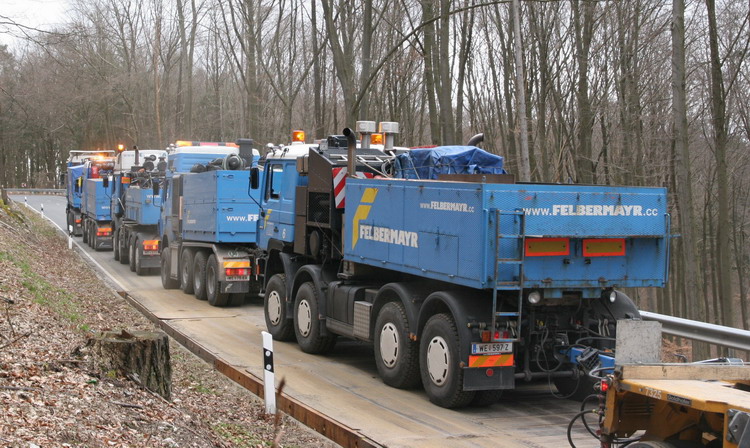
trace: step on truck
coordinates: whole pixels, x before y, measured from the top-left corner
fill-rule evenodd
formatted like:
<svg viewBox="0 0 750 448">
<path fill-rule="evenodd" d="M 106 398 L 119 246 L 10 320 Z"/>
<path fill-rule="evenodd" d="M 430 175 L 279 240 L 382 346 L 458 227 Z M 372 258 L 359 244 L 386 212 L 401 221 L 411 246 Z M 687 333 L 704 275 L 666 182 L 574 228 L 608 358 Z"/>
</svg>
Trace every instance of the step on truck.
<svg viewBox="0 0 750 448">
<path fill-rule="evenodd" d="M 113 191 L 111 202 L 113 241 L 113 257 L 121 263 L 129 265 L 130 270 L 140 276 L 160 270 L 160 257 L 158 223 L 161 210 L 161 198 L 153 193 L 166 178 L 167 160 L 166 150 L 139 149 L 135 147 L 131 150 L 118 151 L 115 161 L 112 179 Z"/>
<path fill-rule="evenodd" d="M 496 165 L 486 170 L 474 161 L 494 158 L 472 146 L 408 151 L 401 162 L 381 160 L 365 148 L 357 149 L 354 132 L 346 128 L 347 143 L 335 136 L 298 159 L 268 159 L 264 165 L 265 178 L 261 188 L 260 246 L 268 252 L 264 264 L 264 312 L 268 331 L 278 340 L 296 340 L 303 352 L 324 353 L 332 349 L 338 336 L 373 343 L 378 374 L 386 384 L 399 388 L 423 387 L 432 403 L 449 408 L 468 405 L 485 406 L 498 400 L 503 390 L 514 388 L 517 381 L 544 379 L 556 385 L 559 395 L 581 399 L 590 393 L 593 382 L 587 374 L 611 357 L 601 355 L 614 347 L 615 320 L 640 317 L 636 306 L 619 288 L 664 287 L 668 272 L 669 222 L 665 188 L 516 183 Z M 375 125 L 358 122 L 357 130 L 366 136 Z M 380 126 L 395 133 L 398 124 L 382 122 Z M 427 169 L 419 175 L 410 174 L 414 168 Z M 341 177 L 343 169 L 355 177 Z M 389 165 L 395 177 L 386 176 Z"/>
<path fill-rule="evenodd" d="M 252 139 L 239 139 L 236 144 L 188 142 L 179 142 L 169 151 L 166 177 L 161 194 L 162 207 L 159 228 L 161 239 L 161 273 L 163 286 L 168 289 L 180 288 L 187 294 L 193 294 L 198 300 L 207 300 L 213 306 L 240 305 L 249 294 L 256 294 L 261 290 L 258 281 L 257 261 L 261 254 L 257 249 L 256 234 L 259 205 L 257 190 L 249 189 L 250 167 L 258 161 L 260 153 L 252 148 Z"/>
<path fill-rule="evenodd" d="M 65 176 L 66 194 L 67 201 L 66 208 L 66 230 L 74 236 L 82 236 L 82 199 L 84 163 L 91 158 L 102 157 L 111 157 L 115 151 L 93 151 L 71 150 L 66 163 L 66 172 Z"/>
<path fill-rule="evenodd" d="M 96 157 L 85 162 L 81 179 L 82 189 L 81 199 L 82 205 L 82 234 L 84 242 L 95 250 L 112 250 L 111 204 L 112 192 L 112 183 L 108 181 L 114 169 L 114 157 Z"/>
</svg>

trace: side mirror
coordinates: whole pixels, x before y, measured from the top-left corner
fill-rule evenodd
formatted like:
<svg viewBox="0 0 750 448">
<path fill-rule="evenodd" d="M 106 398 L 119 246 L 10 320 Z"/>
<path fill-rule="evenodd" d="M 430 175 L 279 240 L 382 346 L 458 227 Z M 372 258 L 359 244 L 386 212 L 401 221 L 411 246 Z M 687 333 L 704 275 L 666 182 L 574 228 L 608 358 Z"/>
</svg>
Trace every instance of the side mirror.
<svg viewBox="0 0 750 448">
<path fill-rule="evenodd" d="M 103 177 L 102 182 L 103 187 L 106 189 L 109 187 L 109 178 L 110 177 L 107 176 Z"/>
<path fill-rule="evenodd" d="M 250 173 L 250 188 L 254 190 L 258 189 L 259 187 L 259 169 L 256 165 L 256 167 L 252 167 Z"/>
<path fill-rule="evenodd" d="M 159 188 L 160 186 L 158 181 L 154 181 L 153 184 L 153 195 L 155 199 L 159 194 Z"/>
<path fill-rule="evenodd" d="M 75 187 L 74 189 L 76 193 L 80 192 L 81 190 L 82 182 L 82 178 L 80 177 L 76 179 L 75 183 Z"/>
</svg>

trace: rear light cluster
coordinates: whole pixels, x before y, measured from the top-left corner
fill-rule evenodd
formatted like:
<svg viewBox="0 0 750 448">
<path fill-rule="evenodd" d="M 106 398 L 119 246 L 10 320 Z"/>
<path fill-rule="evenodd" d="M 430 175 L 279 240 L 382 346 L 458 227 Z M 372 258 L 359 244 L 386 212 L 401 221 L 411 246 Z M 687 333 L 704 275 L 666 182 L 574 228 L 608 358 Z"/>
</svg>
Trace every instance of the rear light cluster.
<svg viewBox="0 0 750 448">
<path fill-rule="evenodd" d="M 488 342 L 509 339 L 511 334 L 507 331 L 495 331 L 493 332 L 489 330 L 482 330 L 480 334 L 482 342 Z"/>
<path fill-rule="evenodd" d="M 79 218 L 80 219 L 75 219 L 75 223 L 78 224 L 82 223 L 81 222 L 81 219 Z"/>
<path fill-rule="evenodd" d="M 98 228 L 96 234 L 98 237 L 103 236 L 110 236 L 112 231 L 111 228 Z"/>
<path fill-rule="evenodd" d="M 226 276 L 230 277 L 237 276 L 246 276 L 250 275 L 250 269 L 246 268 L 226 268 L 225 270 Z"/>
<path fill-rule="evenodd" d="M 146 251 L 158 251 L 159 249 L 159 240 L 144 240 L 143 243 L 143 250 Z"/>
</svg>

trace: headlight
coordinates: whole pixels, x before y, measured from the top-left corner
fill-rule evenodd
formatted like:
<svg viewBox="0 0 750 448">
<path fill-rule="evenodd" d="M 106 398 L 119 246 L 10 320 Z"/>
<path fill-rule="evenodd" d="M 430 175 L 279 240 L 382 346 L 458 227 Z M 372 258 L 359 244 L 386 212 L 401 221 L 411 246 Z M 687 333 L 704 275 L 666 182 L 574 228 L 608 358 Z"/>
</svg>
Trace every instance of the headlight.
<svg viewBox="0 0 750 448">
<path fill-rule="evenodd" d="M 538 304 L 541 300 L 541 295 L 539 291 L 531 291 L 526 299 L 532 304 Z"/>
<path fill-rule="evenodd" d="M 612 290 L 609 295 L 609 299 L 610 303 L 614 303 L 616 301 L 617 297 L 617 292 L 614 290 Z"/>
</svg>

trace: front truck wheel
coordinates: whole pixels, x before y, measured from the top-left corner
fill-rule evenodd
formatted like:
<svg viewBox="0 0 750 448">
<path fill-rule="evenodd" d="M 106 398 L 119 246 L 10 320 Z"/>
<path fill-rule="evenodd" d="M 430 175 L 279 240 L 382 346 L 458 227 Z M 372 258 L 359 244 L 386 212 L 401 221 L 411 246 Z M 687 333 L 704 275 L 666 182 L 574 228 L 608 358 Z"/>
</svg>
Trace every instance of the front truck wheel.
<svg viewBox="0 0 750 448">
<path fill-rule="evenodd" d="M 403 304 L 396 302 L 391 302 L 384 305 L 378 315 L 374 331 L 374 349 L 376 364 L 380 376 L 386 384 L 392 387 L 404 389 L 416 387 L 420 383 L 419 362 L 419 347 L 417 342 L 409 339 L 409 329 L 407 317 Z"/>
<path fill-rule="evenodd" d="M 218 307 L 223 307 L 228 305 L 230 298 L 230 294 L 222 292 L 219 280 L 219 270 L 218 261 L 215 255 L 211 254 L 208 259 L 206 269 L 206 287 L 207 299 L 210 305 Z"/>
<path fill-rule="evenodd" d="M 184 248 L 181 255 L 180 278 L 180 289 L 186 294 L 193 294 L 194 290 L 193 272 L 193 253 L 190 249 Z"/>
<path fill-rule="evenodd" d="M 207 300 L 206 285 L 206 276 L 207 254 L 202 250 L 198 250 L 193 257 L 193 289 L 195 297 L 200 300 Z"/>
<path fill-rule="evenodd" d="M 160 257 L 160 270 L 162 285 L 164 289 L 175 289 L 178 287 L 177 280 L 170 278 L 171 264 L 171 259 L 170 254 L 171 250 L 168 246 L 163 248 Z"/>
<path fill-rule="evenodd" d="M 287 315 L 286 278 L 285 274 L 275 274 L 269 280 L 264 297 L 264 312 L 267 329 L 274 339 L 280 341 L 289 341 L 293 340 L 295 336 L 294 323 L 293 319 Z"/>
<path fill-rule="evenodd" d="M 297 340 L 299 345 L 304 352 L 314 354 L 320 354 L 328 352 L 334 347 L 336 340 L 335 335 L 327 335 L 325 336 L 321 334 L 321 322 L 319 316 L 319 300 L 317 292 L 313 282 L 306 282 L 300 286 L 296 296 L 294 308 L 294 328 Z"/>
<path fill-rule="evenodd" d="M 459 339 L 458 331 L 454 319 L 448 314 L 442 313 L 432 316 L 427 322 L 421 335 L 420 354 L 420 368 L 423 386 L 431 402 L 445 408 L 454 408 L 463 407 L 469 404 L 475 396 L 475 391 L 463 391 L 463 371 L 460 366 L 458 343 Z"/>
</svg>

